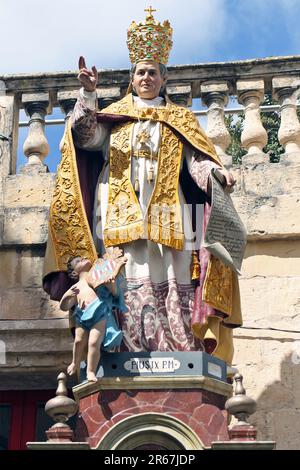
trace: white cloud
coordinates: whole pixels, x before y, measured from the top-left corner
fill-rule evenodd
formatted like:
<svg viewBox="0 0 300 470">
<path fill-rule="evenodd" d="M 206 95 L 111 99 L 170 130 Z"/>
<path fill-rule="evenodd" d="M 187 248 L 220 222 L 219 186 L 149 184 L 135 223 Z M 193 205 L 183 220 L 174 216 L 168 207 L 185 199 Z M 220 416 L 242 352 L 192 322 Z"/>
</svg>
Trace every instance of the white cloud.
<svg viewBox="0 0 300 470">
<path fill-rule="evenodd" d="M 156 17 L 160 20 L 169 19 L 174 29 L 174 46 L 169 62 L 173 64 L 178 63 L 199 62 L 213 54 L 224 34 L 227 20 L 226 9 L 226 0 L 155 0 L 151 2 L 138 0 L 111 0 L 113 1 L 90 0 L 86 3 L 81 0 L 55 0 L 42 2 L 38 0 L 29 0 L 22 2 L 15 0 L 0 0 L 1 16 L 0 73 L 44 72 L 72 70 L 76 70 L 78 55 L 85 55 L 89 66 L 95 64 L 100 68 L 127 68 L 129 64 L 128 53 L 126 45 L 126 30 L 133 18 L 138 21 L 144 18 L 144 10 L 150 2 L 157 10 Z"/>
<path fill-rule="evenodd" d="M 141 21 L 145 16 L 144 9 L 151 3 L 157 10 L 155 16 L 160 20 L 169 19 L 174 30 L 173 39 L 174 43 L 170 58 L 170 64 L 183 64 L 260 57 L 267 55 L 288 55 L 299 51 L 300 41 L 299 22 L 300 13 L 298 8 L 300 0 L 110 0 L 46 0 L 42 2 L 38 0 L 0 0 L 1 24 L 0 61 L 0 74 L 12 73 L 49 72 L 76 70 L 79 55 L 84 55 L 89 66 L 94 64 L 99 68 L 128 68 L 129 62 L 126 40 L 126 31 L 132 20 Z"/>
</svg>

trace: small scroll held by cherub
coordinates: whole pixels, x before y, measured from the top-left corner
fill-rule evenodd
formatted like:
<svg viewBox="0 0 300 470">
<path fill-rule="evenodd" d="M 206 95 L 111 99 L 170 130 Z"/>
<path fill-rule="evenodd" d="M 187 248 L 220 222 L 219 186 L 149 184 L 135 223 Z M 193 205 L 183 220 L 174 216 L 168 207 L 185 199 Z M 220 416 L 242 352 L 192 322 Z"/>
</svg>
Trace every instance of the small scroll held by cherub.
<svg viewBox="0 0 300 470">
<path fill-rule="evenodd" d="M 73 257 L 68 262 L 68 273 L 71 279 L 78 280 L 63 296 L 60 302 L 60 309 L 68 310 L 75 306 L 74 314 L 76 323 L 75 338 L 73 349 L 73 359 L 67 370 L 69 375 L 73 375 L 78 369 L 86 348 L 88 349 L 87 358 L 87 380 L 92 381 L 98 381 L 95 374 L 100 358 L 100 346 L 107 350 L 120 345 L 122 338 L 122 333 L 119 329 L 115 320 L 113 311 L 114 307 L 124 313 L 128 310 L 125 304 L 122 289 L 120 271 L 127 260 L 118 247 L 108 248 L 102 259 L 100 258 L 92 265 L 90 260 L 80 257 Z"/>
<path fill-rule="evenodd" d="M 102 257 L 95 261 L 92 267 L 89 272 L 88 279 L 88 283 L 95 289 L 99 286 L 106 283 L 114 280 L 118 275 L 122 267 L 126 264 L 127 258 L 123 254 L 122 250 L 117 247 L 110 247 L 106 249 L 106 253 Z"/>
</svg>

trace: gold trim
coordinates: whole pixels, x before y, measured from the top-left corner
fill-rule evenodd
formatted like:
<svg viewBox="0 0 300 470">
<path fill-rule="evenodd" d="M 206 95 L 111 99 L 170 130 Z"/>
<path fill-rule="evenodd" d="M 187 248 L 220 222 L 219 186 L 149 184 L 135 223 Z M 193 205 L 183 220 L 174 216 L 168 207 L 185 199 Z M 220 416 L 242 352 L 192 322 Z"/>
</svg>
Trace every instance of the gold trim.
<svg viewBox="0 0 300 470">
<path fill-rule="evenodd" d="M 211 157 L 212 160 L 221 166 L 223 165 L 216 153 L 215 148 L 211 140 L 206 135 L 194 114 L 189 109 L 167 102 L 165 107 L 150 107 L 139 109 L 134 108 L 132 93 L 129 93 L 121 100 L 98 112 L 105 113 L 128 116 L 134 119 L 158 121 L 167 124 L 174 130 L 180 133 L 195 149 L 200 151 Z"/>
<path fill-rule="evenodd" d="M 232 271 L 230 267 L 224 265 L 221 260 L 212 255 L 211 254 L 203 287 L 203 293 L 202 295 L 203 301 L 207 303 L 214 308 L 231 316 L 232 310 Z"/>
<path fill-rule="evenodd" d="M 191 278 L 192 281 L 198 281 L 200 277 L 200 266 L 198 252 L 197 250 L 193 250 L 191 256 L 191 262 L 190 266 Z"/>
<path fill-rule="evenodd" d="M 181 209 L 178 192 L 180 167 L 183 147 L 182 143 L 169 127 L 161 125 L 162 144 L 158 153 L 157 175 L 155 184 L 144 218 L 137 198 L 131 183 L 131 140 L 134 124 L 130 122 L 125 124 L 120 124 L 112 129 L 110 144 L 110 165 L 108 205 L 104 233 L 104 243 L 106 247 L 130 242 L 141 238 L 145 238 L 179 250 L 183 249 L 184 239 Z M 147 223 L 147 231 L 144 229 Z"/>
<path fill-rule="evenodd" d="M 140 238 L 144 235 L 144 222 L 142 212 L 137 198 L 131 183 L 131 139 L 133 128 L 133 122 L 124 124 L 120 124 L 114 127 L 111 133 L 110 144 L 110 160 L 109 191 L 108 204 L 106 218 L 106 224 L 104 230 L 104 243 L 106 247 L 127 243 Z"/>
<path fill-rule="evenodd" d="M 145 151 L 141 150 L 137 150 L 139 151 L 135 151 L 132 156 L 135 158 L 145 158 L 150 160 L 150 159 L 154 160 L 158 160 L 158 156 L 155 153 L 151 155 L 150 152 Z"/>
<path fill-rule="evenodd" d="M 169 127 L 161 124 L 161 143 L 158 157 L 157 174 L 155 185 L 147 210 L 148 218 L 148 239 L 154 242 L 163 244 L 179 250 L 183 250 L 184 238 L 181 209 L 178 192 L 180 168 L 183 147 L 182 143 Z"/>
<path fill-rule="evenodd" d="M 55 257 L 55 263 L 57 267 L 57 271 L 65 271 L 67 268 L 67 261 L 72 256 L 85 256 L 93 262 L 97 259 L 97 255 L 85 210 L 81 192 L 74 145 L 73 143 L 70 123 L 68 123 L 65 131 L 61 162 L 58 170 L 54 193 L 50 207 L 49 230 L 53 245 L 53 253 Z"/>
</svg>

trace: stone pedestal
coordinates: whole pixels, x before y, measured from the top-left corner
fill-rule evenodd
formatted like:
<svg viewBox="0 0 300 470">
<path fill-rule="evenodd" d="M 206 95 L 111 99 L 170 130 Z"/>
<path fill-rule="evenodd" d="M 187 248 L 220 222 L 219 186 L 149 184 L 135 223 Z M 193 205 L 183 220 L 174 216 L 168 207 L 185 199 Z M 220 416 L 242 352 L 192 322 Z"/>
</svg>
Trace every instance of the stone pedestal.
<svg viewBox="0 0 300 470">
<path fill-rule="evenodd" d="M 74 416 L 78 408 L 76 402 L 67 396 L 67 392 L 66 383 L 67 379 L 66 374 L 62 372 L 57 376 L 58 384 L 56 392 L 56 396 L 47 402 L 45 408 L 46 413 L 56 422 L 51 428 L 46 431 L 47 442 L 27 442 L 27 448 L 31 450 L 89 450 L 90 448 L 88 442 L 73 442 L 74 436 L 74 432 L 66 423 L 70 417 Z"/>
<path fill-rule="evenodd" d="M 248 422 L 249 416 L 256 412 L 257 406 L 256 401 L 246 395 L 246 391 L 243 385 L 243 376 L 238 373 L 234 375 L 235 387 L 234 396 L 228 399 L 225 405 L 226 410 L 237 419 L 237 423 L 236 423 L 228 429 L 229 441 L 223 441 L 213 442 L 211 448 L 214 450 L 271 450 L 275 449 L 275 441 L 257 441 L 257 429 Z"/>
<path fill-rule="evenodd" d="M 213 442 L 211 446 L 212 450 L 275 450 L 277 444 L 273 441 L 260 441 L 256 440 L 257 434 L 257 429 L 248 423 L 244 423 L 240 424 L 239 423 L 229 429 L 228 432 L 230 440 L 228 441 L 223 441 Z"/>
<path fill-rule="evenodd" d="M 97 383 L 84 382 L 74 387 L 73 392 L 79 406 L 79 413 L 76 432 L 76 441 L 87 441 L 92 449 L 115 450 L 145 449 L 170 450 L 194 450 L 209 449 L 213 441 L 225 441 L 229 439 L 227 425 L 226 399 L 232 394 L 232 386 L 226 382 L 226 364 L 204 353 L 180 353 L 110 353 L 110 361 L 103 361 L 104 367 L 98 371 L 102 376 Z M 118 371 L 119 375 L 105 376 L 109 369 Z M 131 359 L 125 355 L 131 354 Z"/>
</svg>

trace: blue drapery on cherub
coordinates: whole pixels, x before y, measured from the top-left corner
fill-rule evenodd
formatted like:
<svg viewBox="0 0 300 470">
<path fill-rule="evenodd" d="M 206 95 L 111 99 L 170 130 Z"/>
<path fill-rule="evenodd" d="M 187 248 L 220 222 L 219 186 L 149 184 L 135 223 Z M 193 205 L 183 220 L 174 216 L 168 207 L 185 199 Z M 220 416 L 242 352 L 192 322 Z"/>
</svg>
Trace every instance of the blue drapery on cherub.
<svg viewBox="0 0 300 470">
<path fill-rule="evenodd" d="M 117 295 L 114 297 L 107 287 L 103 284 L 95 289 L 98 298 L 88 305 L 86 309 L 82 309 L 77 305 L 74 312 L 75 319 L 77 324 L 88 331 L 98 322 L 105 319 L 106 323 L 105 333 L 101 349 L 107 351 L 120 345 L 122 340 L 122 333 L 117 324 L 113 310 L 117 309 L 123 313 L 129 311 L 125 304 L 123 288 L 124 290 L 124 280 L 121 274 L 116 277 Z"/>
</svg>

